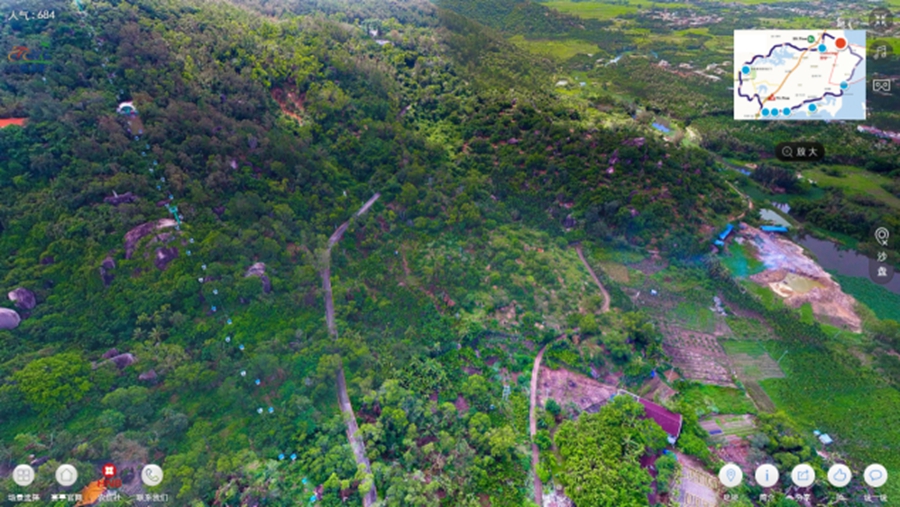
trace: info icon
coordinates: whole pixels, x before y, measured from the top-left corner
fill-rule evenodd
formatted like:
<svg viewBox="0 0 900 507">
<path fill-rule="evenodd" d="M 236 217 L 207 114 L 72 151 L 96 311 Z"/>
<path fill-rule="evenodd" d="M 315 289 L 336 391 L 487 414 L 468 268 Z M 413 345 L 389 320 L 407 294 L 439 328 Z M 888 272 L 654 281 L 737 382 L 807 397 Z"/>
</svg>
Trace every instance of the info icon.
<svg viewBox="0 0 900 507">
<path fill-rule="evenodd" d="M 728 463 L 721 468 L 719 474 L 720 481 L 726 488 L 733 488 L 741 484 L 743 477 L 743 473 L 739 466 L 733 463 Z"/>
<path fill-rule="evenodd" d="M 774 486 L 778 483 L 779 477 L 779 473 L 776 467 L 770 464 L 765 464 L 758 467 L 755 473 L 755 478 L 758 485 L 762 487 L 767 488 Z"/>
</svg>

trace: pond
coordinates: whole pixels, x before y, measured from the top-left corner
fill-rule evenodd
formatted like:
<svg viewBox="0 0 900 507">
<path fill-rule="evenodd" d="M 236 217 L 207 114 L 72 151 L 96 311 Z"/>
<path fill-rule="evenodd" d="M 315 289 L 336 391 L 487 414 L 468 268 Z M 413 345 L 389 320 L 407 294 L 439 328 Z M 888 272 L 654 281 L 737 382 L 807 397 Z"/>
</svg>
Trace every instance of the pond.
<svg viewBox="0 0 900 507">
<path fill-rule="evenodd" d="M 836 243 L 826 240 L 819 239 L 811 236 L 805 236 L 798 239 L 797 242 L 816 256 L 818 262 L 825 270 L 847 276 L 869 279 L 869 258 L 852 249 L 840 249 Z M 889 284 L 881 286 L 896 294 L 900 294 L 900 276 L 895 275 Z M 871 282 L 873 286 L 879 286 L 873 282 Z"/>
</svg>

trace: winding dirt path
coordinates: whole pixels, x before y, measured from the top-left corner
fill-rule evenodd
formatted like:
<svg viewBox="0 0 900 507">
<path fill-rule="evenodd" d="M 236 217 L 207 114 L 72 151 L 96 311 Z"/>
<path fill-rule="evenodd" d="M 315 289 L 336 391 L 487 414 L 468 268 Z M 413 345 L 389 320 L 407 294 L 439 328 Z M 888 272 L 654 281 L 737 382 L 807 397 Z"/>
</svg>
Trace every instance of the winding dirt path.
<svg viewBox="0 0 900 507">
<path fill-rule="evenodd" d="M 534 476 L 534 501 L 539 507 L 543 507 L 543 486 L 537 472 L 539 464 L 539 449 L 534 440 L 537 431 L 536 410 L 537 396 L 541 361 L 546 349 L 551 344 L 547 344 L 540 350 L 535 359 L 532 372 L 530 388 L 530 433 L 532 441 L 532 465 Z M 583 253 L 581 245 L 579 244 L 574 247 L 580 259 L 603 295 L 604 300 L 600 312 L 605 313 L 610 310 L 610 295 L 586 260 Z"/>
<path fill-rule="evenodd" d="M 347 390 L 346 380 L 342 362 L 336 372 L 336 384 L 339 406 L 347 426 L 346 433 L 357 464 L 363 466 L 368 474 L 372 474 L 370 462 L 366 454 L 364 442 L 358 434 L 358 425 Z M 330 336 L 336 341 L 338 336 L 335 321 L 333 295 L 330 277 L 330 261 L 331 249 L 340 239 L 349 226 L 349 220 L 339 227 L 329 239 L 326 254 L 325 265 L 321 267 L 320 275 L 322 280 L 325 304 L 327 328 Z M 372 507 L 377 501 L 377 492 L 373 481 L 371 489 L 363 498 L 363 507 Z M 370 200 L 366 202 L 354 216 L 354 218 L 359 217 L 367 211 L 381 195 L 376 193 Z"/>
<path fill-rule="evenodd" d="M 536 504 L 540 507 L 542 507 L 543 494 L 542 489 L 542 482 L 538 475 L 539 457 L 539 449 L 534 440 L 537 428 L 536 419 L 536 409 L 538 382 L 541 361 L 547 346 L 546 344 L 539 352 L 535 359 L 531 377 L 530 410 L 530 433 L 532 440 L 532 462 L 534 477 L 534 499 Z"/>
<path fill-rule="evenodd" d="M 602 284 L 594 271 L 587 261 L 583 253 L 582 246 L 578 244 L 574 247 L 580 259 L 592 278 L 599 288 L 604 297 L 604 301 L 601 308 L 601 312 L 606 314 L 610 309 L 610 296 L 606 288 Z"/>
</svg>

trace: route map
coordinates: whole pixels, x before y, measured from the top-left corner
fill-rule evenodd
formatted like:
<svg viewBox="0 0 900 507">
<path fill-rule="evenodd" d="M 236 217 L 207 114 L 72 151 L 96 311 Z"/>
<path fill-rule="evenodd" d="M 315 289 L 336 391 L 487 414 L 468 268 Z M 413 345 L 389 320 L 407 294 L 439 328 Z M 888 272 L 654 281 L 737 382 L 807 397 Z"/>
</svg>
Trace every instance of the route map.
<svg viewBox="0 0 900 507">
<path fill-rule="evenodd" d="M 866 118 L 866 32 L 861 30 L 735 30 L 734 35 L 734 120 L 862 120 Z"/>
</svg>

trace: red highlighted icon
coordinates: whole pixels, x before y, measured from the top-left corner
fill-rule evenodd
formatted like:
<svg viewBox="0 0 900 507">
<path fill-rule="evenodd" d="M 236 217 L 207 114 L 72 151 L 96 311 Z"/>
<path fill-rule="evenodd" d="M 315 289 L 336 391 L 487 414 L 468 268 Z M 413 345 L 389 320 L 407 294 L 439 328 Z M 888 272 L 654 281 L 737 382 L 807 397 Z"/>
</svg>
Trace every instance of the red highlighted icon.
<svg viewBox="0 0 900 507">
<path fill-rule="evenodd" d="M 107 478 L 112 478 L 116 476 L 117 470 L 114 464 L 109 463 L 104 465 L 102 469 L 102 475 Z"/>
<path fill-rule="evenodd" d="M 835 46 L 839 49 L 843 49 L 847 46 L 847 42 L 845 38 L 837 38 L 835 41 Z"/>
</svg>

